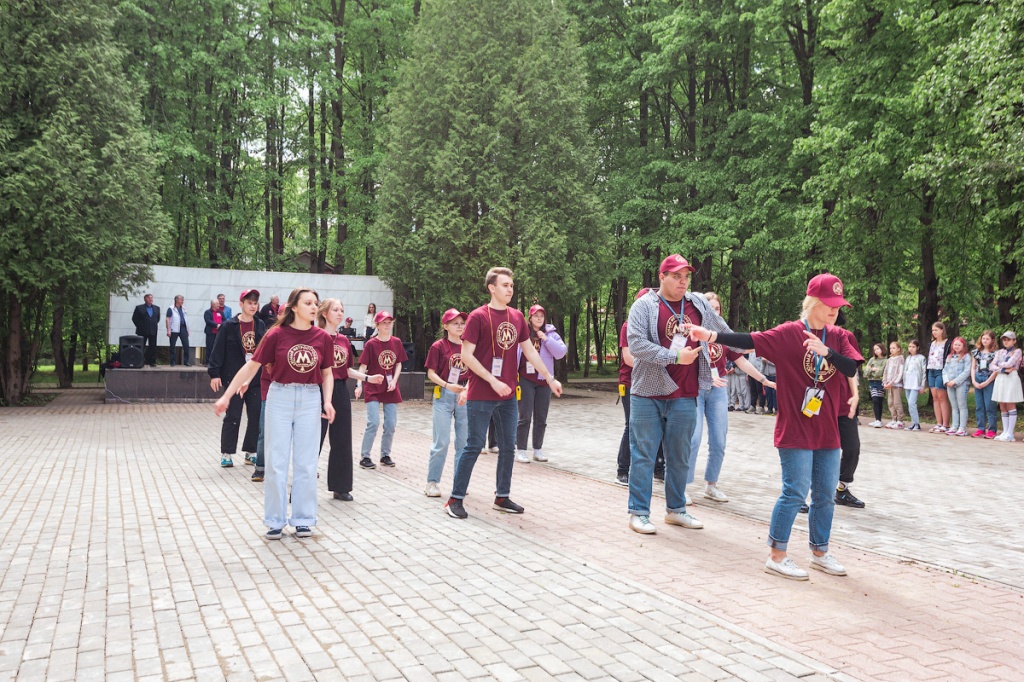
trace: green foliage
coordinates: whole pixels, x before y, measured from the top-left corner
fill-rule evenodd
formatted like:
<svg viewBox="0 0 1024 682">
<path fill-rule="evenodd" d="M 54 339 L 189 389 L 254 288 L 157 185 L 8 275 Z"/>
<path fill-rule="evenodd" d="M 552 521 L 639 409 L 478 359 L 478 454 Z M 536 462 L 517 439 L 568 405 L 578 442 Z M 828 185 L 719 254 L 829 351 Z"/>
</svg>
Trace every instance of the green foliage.
<svg viewBox="0 0 1024 682">
<path fill-rule="evenodd" d="M 438 0 L 427 5 L 411 39 L 411 57 L 402 65 L 390 104 L 387 154 L 384 161 L 374 239 L 383 256 L 378 262 L 378 272 L 396 290 L 405 309 L 428 313 L 454 306 L 470 309 L 484 300 L 483 274 L 494 265 L 514 268 L 523 305 L 539 300 L 562 312 L 599 283 L 607 261 L 602 220 L 593 187 L 594 158 L 582 106 L 585 81 L 571 18 L 556 4 L 539 0 Z"/>
</svg>

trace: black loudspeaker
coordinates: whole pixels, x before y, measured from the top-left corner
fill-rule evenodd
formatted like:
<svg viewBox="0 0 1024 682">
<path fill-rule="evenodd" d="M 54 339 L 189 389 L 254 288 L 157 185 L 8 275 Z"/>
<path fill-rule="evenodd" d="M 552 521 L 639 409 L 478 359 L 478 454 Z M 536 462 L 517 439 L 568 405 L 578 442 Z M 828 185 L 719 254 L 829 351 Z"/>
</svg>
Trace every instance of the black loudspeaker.
<svg viewBox="0 0 1024 682">
<path fill-rule="evenodd" d="M 136 335 L 128 335 L 119 337 L 119 347 L 121 368 L 142 368 L 144 364 L 144 337 Z"/>
<path fill-rule="evenodd" d="M 415 371 L 416 364 L 415 353 L 415 344 L 410 342 L 403 342 L 403 346 L 407 356 L 408 360 L 402 364 L 402 370 L 405 372 L 410 372 Z"/>
</svg>

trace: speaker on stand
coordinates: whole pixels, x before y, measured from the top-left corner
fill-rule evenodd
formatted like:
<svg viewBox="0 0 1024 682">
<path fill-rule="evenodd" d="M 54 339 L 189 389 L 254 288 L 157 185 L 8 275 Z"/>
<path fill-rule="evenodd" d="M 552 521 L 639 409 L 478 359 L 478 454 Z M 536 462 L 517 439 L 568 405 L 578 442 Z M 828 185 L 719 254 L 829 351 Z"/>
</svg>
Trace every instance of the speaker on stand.
<svg viewBox="0 0 1024 682">
<path fill-rule="evenodd" d="M 121 368 L 142 368 L 144 365 L 144 337 L 136 335 L 127 335 L 119 337 L 119 348 Z"/>
</svg>

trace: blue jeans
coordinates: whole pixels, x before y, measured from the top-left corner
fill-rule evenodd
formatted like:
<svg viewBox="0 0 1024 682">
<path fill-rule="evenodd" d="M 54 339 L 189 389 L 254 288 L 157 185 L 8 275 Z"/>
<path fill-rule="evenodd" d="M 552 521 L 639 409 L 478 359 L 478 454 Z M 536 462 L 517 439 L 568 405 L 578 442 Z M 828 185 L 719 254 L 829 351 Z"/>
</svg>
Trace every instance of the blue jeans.
<svg viewBox="0 0 1024 682">
<path fill-rule="evenodd" d="M 951 431 L 967 430 L 968 414 L 967 399 L 969 384 L 966 380 L 964 383 L 958 386 L 950 387 L 947 390 L 951 408 Z"/>
<path fill-rule="evenodd" d="M 468 435 L 467 414 L 467 405 L 457 406 L 458 394 L 442 388 L 440 398 L 433 400 L 433 443 L 429 455 L 427 481 L 438 483 L 441 477 L 451 439 L 451 427 L 453 416 L 455 424 L 455 451 L 456 455 L 465 448 Z"/>
<path fill-rule="evenodd" d="M 811 500 L 808 522 L 810 549 L 827 552 L 835 504 L 834 499 L 838 483 L 841 457 L 841 449 L 791 449 L 779 448 L 782 472 L 782 492 L 775 505 L 770 522 L 768 545 L 780 551 L 787 551 L 793 523 L 810 490 Z"/>
<path fill-rule="evenodd" d="M 361 458 L 368 458 L 375 439 L 377 430 L 380 424 L 380 410 L 378 406 L 383 406 L 384 418 L 384 425 L 381 440 L 380 453 L 381 457 L 390 456 L 393 439 L 397 423 L 397 403 L 382 403 L 378 401 L 367 401 L 366 405 L 366 426 L 361 445 Z"/>
<path fill-rule="evenodd" d="M 996 431 L 997 427 L 999 412 L 998 406 L 992 402 L 992 396 L 994 388 L 994 382 L 980 389 L 975 389 L 976 417 L 978 428 L 988 431 Z"/>
<path fill-rule="evenodd" d="M 267 461 L 265 484 L 265 526 L 274 529 L 286 526 L 315 526 L 317 521 L 317 471 L 321 414 L 321 387 L 317 385 L 281 384 L 274 382 L 269 389 L 265 413 L 265 442 Z M 292 467 L 291 516 L 288 516 L 288 474 L 290 463 Z"/>
<path fill-rule="evenodd" d="M 699 391 L 696 406 L 696 422 L 690 444 L 689 463 L 687 478 L 687 484 L 692 483 L 699 449 L 702 438 L 704 421 L 707 420 L 708 430 L 708 457 L 705 469 L 705 482 L 717 483 L 724 458 L 728 428 L 729 387 L 714 388 Z"/>
<path fill-rule="evenodd" d="M 265 419 L 267 400 L 261 401 L 261 408 L 259 422 L 259 433 L 257 441 L 255 469 L 260 472 L 265 471 L 265 456 L 264 452 L 265 436 Z"/>
<path fill-rule="evenodd" d="M 908 411 L 911 422 L 911 426 L 916 425 L 920 426 L 919 418 L 918 396 L 920 392 L 919 390 L 909 389 L 905 389 L 905 392 L 908 405 Z"/>
<path fill-rule="evenodd" d="M 474 466 L 486 442 L 488 429 L 493 417 L 499 451 L 496 473 L 495 497 L 509 497 L 514 458 L 515 442 L 518 419 L 518 405 L 513 395 L 513 399 L 494 401 L 471 400 L 467 404 L 468 435 L 465 447 L 456 455 L 452 498 L 465 499 Z"/>
<path fill-rule="evenodd" d="M 665 487 L 667 511 L 685 512 L 685 489 L 689 469 L 690 445 L 696 421 L 697 399 L 691 398 L 660 400 L 633 395 L 631 399 L 630 434 L 631 466 L 630 464 L 628 510 L 631 515 L 650 516 L 654 464 L 659 445 L 663 446 L 665 461 Z"/>
<path fill-rule="evenodd" d="M 189 333 L 186 331 L 178 333 L 172 332 L 170 335 L 169 348 L 170 346 L 170 366 L 175 366 L 176 362 L 176 354 L 175 350 L 176 344 L 180 339 L 182 346 L 183 364 L 187 366 L 192 364 L 191 352 L 189 344 Z"/>
</svg>

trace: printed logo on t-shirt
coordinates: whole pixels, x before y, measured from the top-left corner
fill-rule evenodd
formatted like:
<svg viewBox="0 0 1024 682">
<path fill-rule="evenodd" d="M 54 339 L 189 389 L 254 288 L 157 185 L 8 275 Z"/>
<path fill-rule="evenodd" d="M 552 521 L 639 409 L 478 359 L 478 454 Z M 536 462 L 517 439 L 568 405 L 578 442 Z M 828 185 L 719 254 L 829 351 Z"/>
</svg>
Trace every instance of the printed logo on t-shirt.
<svg viewBox="0 0 1024 682">
<path fill-rule="evenodd" d="M 533 345 L 535 349 L 539 352 L 541 347 L 541 341 L 538 336 L 538 338 L 533 339 Z"/>
<path fill-rule="evenodd" d="M 256 336 L 254 331 L 247 331 L 242 336 L 242 344 L 243 348 L 246 353 L 254 353 L 256 346 Z"/>
<path fill-rule="evenodd" d="M 678 326 L 678 316 L 673 313 L 670 316 L 666 324 L 665 333 L 666 338 L 671 340 L 676 333 Z M 690 324 L 691 320 L 688 315 L 683 314 L 683 320 L 684 324 Z"/>
<path fill-rule="evenodd" d="M 334 358 L 333 368 L 341 368 L 346 366 L 348 358 L 348 354 L 345 347 L 340 345 L 335 345 L 333 354 Z"/>
<path fill-rule="evenodd" d="M 711 364 L 717 363 L 722 357 L 724 350 L 723 346 L 717 343 L 713 343 L 708 345 L 711 362 Z"/>
<path fill-rule="evenodd" d="M 827 382 L 837 371 L 834 365 L 828 362 L 826 359 L 822 358 L 819 371 L 816 379 L 821 383 Z M 808 377 L 814 382 L 816 374 L 815 371 L 816 366 L 815 353 L 808 349 L 805 353 L 803 361 L 803 367 Z"/>
<path fill-rule="evenodd" d="M 319 361 L 319 357 L 315 349 L 311 346 L 304 344 L 297 344 L 290 348 L 287 355 L 287 360 L 290 368 L 296 372 L 304 374 L 313 370 L 317 365 Z"/>
<path fill-rule="evenodd" d="M 496 342 L 503 351 L 511 348 L 516 344 L 518 337 L 518 333 L 515 326 L 507 320 L 499 324 L 496 331 Z"/>
<path fill-rule="evenodd" d="M 461 356 L 458 352 L 450 356 L 449 363 L 449 370 L 454 369 L 458 369 L 460 373 L 465 372 L 467 368 L 461 359 Z"/>
<path fill-rule="evenodd" d="M 390 350 L 383 350 L 378 356 L 378 363 L 383 370 L 388 371 L 394 368 L 397 362 L 397 357 L 396 353 Z"/>
</svg>

